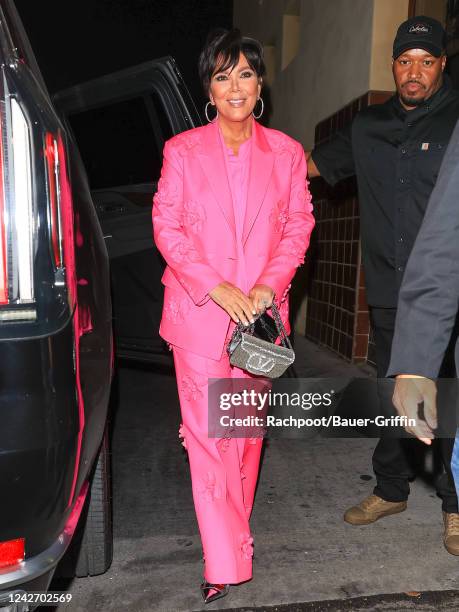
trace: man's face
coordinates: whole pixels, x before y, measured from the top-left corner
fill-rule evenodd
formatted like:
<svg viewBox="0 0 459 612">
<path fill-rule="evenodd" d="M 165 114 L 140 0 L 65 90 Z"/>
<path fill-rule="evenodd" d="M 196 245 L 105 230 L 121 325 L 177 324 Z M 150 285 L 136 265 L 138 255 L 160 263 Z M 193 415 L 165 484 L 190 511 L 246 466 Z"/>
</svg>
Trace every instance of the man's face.
<svg viewBox="0 0 459 612">
<path fill-rule="evenodd" d="M 436 57 L 425 50 L 421 49 L 410 49 L 402 54 L 393 61 L 392 68 L 397 91 L 402 104 L 407 110 L 411 110 L 432 96 L 440 87 L 442 83 L 442 76 L 446 61 L 446 56 Z"/>
</svg>

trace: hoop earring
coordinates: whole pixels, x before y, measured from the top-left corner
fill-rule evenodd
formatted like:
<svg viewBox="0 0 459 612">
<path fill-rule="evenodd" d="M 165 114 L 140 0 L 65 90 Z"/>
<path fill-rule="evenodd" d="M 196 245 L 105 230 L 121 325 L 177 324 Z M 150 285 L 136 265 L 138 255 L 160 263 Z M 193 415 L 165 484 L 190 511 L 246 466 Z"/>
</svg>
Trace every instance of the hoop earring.
<svg viewBox="0 0 459 612">
<path fill-rule="evenodd" d="M 210 119 L 208 115 L 208 108 L 209 104 L 213 106 L 211 102 L 209 101 L 208 101 L 205 107 L 205 114 L 206 118 L 209 123 L 213 121 L 213 119 Z M 218 117 L 218 109 L 214 118 Z"/>
<path fill-rule="evenodd" d="M 264 111 L 264 103 L 262 97 L 258 98 L 261 102 L 261 109 L 258 115 L 255 115 L 253 111 L 252 112 L 254 118 L 258 120 L 262 115 Z"/>
</svg>

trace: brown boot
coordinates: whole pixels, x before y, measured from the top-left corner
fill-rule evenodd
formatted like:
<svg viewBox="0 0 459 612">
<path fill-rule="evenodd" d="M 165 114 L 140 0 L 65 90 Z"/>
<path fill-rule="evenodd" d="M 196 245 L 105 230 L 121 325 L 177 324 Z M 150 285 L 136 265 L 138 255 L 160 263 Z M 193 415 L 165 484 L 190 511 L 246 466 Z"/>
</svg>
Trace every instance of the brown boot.
<svg viewBox="0 0 459 612">
<path fill-rule="evenodd" d="M 443 512 L 444 528 L 444 534 L 443 539 L 445 547 L 448 552 L 453 555 L 459 555 L 459 513 L 451 513 Z"/>
<path fill-rule="evenodd" d="M 359 504 L 348 509 L 344 515 L 344 521 L 353 525 L 363 525 L 370 524 L 383 517 L 402 512 L 407 508 L 407 501 L 397 502 L 391 502 L 384 500 L 377 495 L 371 494 L 363 500 Z"/>
</svg>

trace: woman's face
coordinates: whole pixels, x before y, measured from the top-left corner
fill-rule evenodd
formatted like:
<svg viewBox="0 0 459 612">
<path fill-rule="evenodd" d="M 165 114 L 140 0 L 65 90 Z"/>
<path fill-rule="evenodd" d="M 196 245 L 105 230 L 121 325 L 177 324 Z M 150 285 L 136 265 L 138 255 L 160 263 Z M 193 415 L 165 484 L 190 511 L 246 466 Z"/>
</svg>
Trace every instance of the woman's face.
<svg viewBox="0 0 459 612">
<path fill-rule="evenodd" d="M 251 114 L 259 97 L 261 89 L 261 82 L 256 73 L 249 65 L 244 55 L 241 52 L 238 63 L 234 68 L 214 73 L 211 78 L 209 95 L 211 103 L 215 105 L 220 116 L 229 121 L 240 122 L 246 120 Z"/>
</svg>

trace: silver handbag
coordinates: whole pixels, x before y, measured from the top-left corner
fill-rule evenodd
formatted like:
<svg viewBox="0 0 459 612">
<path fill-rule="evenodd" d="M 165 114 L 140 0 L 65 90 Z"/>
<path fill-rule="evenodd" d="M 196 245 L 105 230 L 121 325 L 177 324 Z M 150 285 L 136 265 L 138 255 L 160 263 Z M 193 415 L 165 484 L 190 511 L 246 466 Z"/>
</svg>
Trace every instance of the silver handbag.
<svg viewBox="0 0 459 612">
<path fill-rule="evenodd" d="M 289 366 L 293 364 L 295 357 L 294 352 L 277 308 L 273 302 L 271 310 L 281 342 L 281 346 L 254 336 L 254 323 L 247 327 L 239 323 L 236 327 L 227 348 L 231 364 L 252 374 L 272 378 L 276 378 L 282 375 Z"/>
</svg>

